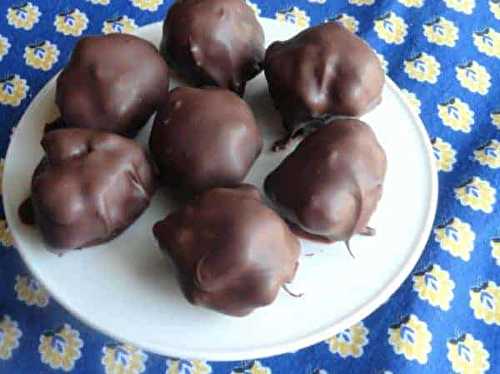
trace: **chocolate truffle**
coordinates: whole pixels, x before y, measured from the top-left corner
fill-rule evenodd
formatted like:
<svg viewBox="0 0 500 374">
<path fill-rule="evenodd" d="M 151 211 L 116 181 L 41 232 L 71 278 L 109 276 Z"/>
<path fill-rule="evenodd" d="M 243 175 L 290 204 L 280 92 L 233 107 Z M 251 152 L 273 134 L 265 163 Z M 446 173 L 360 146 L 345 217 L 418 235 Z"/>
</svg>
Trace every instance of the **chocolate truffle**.
<svg viewBox="0 0 500 374">
<path fill-rule="evenodd" d="M 213 85 L 232 90 L 240 95 L 244 93 L 246 82 L 258 74 L 262 69 L 262 62 L 264 58 L 264 32 L 253 11 L 243 0 L 184 0 L 175 2 L 170 9 L 165 20 L 163 28 L 163 38 L 160 47 L 160 51 L 170 65 L 191 83 L 198 86 L 207 85 Z"/>
<path fill-rule="evenodd" d="M 266 51 L 264 67 L 269 86 L 269 90 L 276 107 L 282 115 L 284 126 L 292 137 L 301 129 L 311 124 L 322 122 L 335 115 L 357 117 L 371 110 L 380 102 L 385 76 L 378 58 L 369 46 L 361 39 L 336 22 L 328 22 L 304 31 L 287 41 L 273 43 Z"/>
<path fill-rule="evenodd" d="M 72 54 L 70 61 L 57 80 L 56 101 L 65 124 L 70 127 L 86 128 L 109 131 L 127 136 L 135 136 L 138 131 L 155 111 L 159 102 L 166 94 L 169 86 L 168 67 L 153 44 L 132 35 L 118 34 L 86 37 L 79 40 Z"/>
<path fill-rule="evenodd" d="M 95 130 L 74 128 L 55 130 L 46 133 L 41 143 L 46 155 L 35 169 L 31 186 L 31 204 L 35 222 L 39 227 L 46 242 L 52 249 L 76 249 L 99 244 L 112 239 L 133 223 L 148 206 L 155 187 L 153 170 L 145 152 L 140 146 L 131 140 L 115 134 Z"/>
<path fill-rule="evenodd" d="M 169 215 L 154 226 L 153 231 L 161 247 L 173 261 L 182 290 L 189 302 L 201 305 L 229 315 L 242 316 L 249 314 L 255 308 L 267 305 L 273 302 L 280 288 L 286 283 L 292 281 L 298 266 L 300 244 L 286 224 L 275 212 L 264 205 L 257 189 L 249 185 L 242 185 L 235 189 L 217 188 L 206 191 L 181 209 Z"/>
<path fill-rule="evenodd" d="M 348 241 L 354 234 L 367 232 L 366 226 L 381 197 L 386 168 L 386 157 L 371 128 L 361 121 L 354 119 L 338 119 L 319 129 L 303 141 L 265 180 L 265 192 L 274 203 L 281 215 L 306 237 L 324 241 Z"/>
<path fill-rule="evenodd" d="M 165 184 L 188 193 L 197 193 L 212 187 L 229 187 L 240 183 L 245 177 L 261 150 L 263 141 L 250 108 L 240 97 L 228 90 L 217 88 L 200 89 L 185 87 L 178 87 L 172 91 L 156 117 L 150 137 L 150 150 L 159 168 L 162 179 Z"/>
</svg>

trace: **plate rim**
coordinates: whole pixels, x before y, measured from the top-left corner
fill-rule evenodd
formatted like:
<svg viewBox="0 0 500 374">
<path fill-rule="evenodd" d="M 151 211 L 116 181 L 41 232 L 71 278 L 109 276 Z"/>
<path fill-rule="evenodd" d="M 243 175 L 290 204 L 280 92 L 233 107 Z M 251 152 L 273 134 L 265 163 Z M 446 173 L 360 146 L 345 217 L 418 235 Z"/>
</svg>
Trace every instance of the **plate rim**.
<svg viewBox="0 0 500 374">
<path fill-rule="evenodd" d="M 135 342 L 125 339 L 104 326 L 98 326 L 81 314 L 62 299 L 52 293 L 44 284 L 37 269 L 27 260 L 25 252 L 20 248 L 16 232 L 10 230 L 13 240 L 14 246 L 31 274 L 41 285 L 45 287 L 51 298 L 81 323 L 121 343 L 128 343 L 139 347 L 149 352 L 164 356 L 188 359 L 200 359 L 214 362 L 247 360 L 267 357 L 294 352 L 321 342 L 361 321 L 374 312 L 392 296 L 400 287 L 411 273 L 424 251 L 430 236 L 437 209 L 439 187 L 438 182 L 438 173 L 434 158 L 429 135 L 420 117 L 406 100 L 401 90 L 389 76 L 385 75 L 385 84 L 401 100 L 408 112 L 422 140 L 425 150 L 426 157 L 429 165 L 430 187 L 429 208 L 412 253 L 406 260 L 395 277 L 390 280 L 383 289 L 369 299 L 365 304 L 349 315 L 326 328 L 314 331 L 300 338 L 284 343 L 275 343 L 257 348 L 232 350 L 225 352 L 178 349 L 170 345 L 165 351 L 155 346 Z M 27 114 L 42 96 L 46 95 L 51 83 L 61 72 L 57 71 L 45 84 L 29 103 L 16 126 L 26 120 Z M 18 211 L 13 212 L 7 201 L 7 194 L 2 193 L 2 202 L 7 223 Z M 9 168 L 9 160 L 13 151 L 11 145 L 16 135 L 15 131 L 10 139 L 5 158 L 4 174 Z M 161 21 L 144 25 L 135 30 L 134 34 L 138 35 L 146 29 L 157 27 Z M 277 21 L 271 18 L 263 17 L 258 17 L 260 22 Z M 2 191 L 9 191 L 5 188 L 7 178 L 2 178 Z"/>
</svg>

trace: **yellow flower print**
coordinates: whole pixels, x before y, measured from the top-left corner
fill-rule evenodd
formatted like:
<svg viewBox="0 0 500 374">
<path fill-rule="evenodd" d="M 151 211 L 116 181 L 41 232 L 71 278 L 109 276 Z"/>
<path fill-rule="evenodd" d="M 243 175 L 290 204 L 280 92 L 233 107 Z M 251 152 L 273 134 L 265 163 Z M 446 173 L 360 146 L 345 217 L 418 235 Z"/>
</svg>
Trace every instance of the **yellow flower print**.
<svg viewBox="0 0 500 374">
<path fill-rule="evenodd" d="M 27 276 L 20 276 L 16 276 L 15 290 L 17 294 L 17 299 L 24 302 L 29 306 L 35 305 L 39 307 L 43 307 L 47 306 L 49 301 L 49 297 L 48 293 L 44 287 L 40 285 L 40 283 L 34 279 Z"/>
<path fill-rule="evenodd" d="M 357 32 L 359 27 L 359 23 L 356 18 L 347 14 L 343 13 L 342 13 L 329 20 L 331 21 L 335 21 L 340 23 L 341 24 L 352 33 L 356 33 Z"/>
<path fill-rule="evenodd" d="M 445 3 L 447 7 L 459 12 L 460 12 L 471 15 L 475 6 L 475 0 L 444 0 Z"/>
<path fill-rule="evenodd" d="M 56 45 L 47 40 L 43 42 L 26 46 L 24 54 L 25 61 L 27 65 L 40 70 L 46 71 L 50 70 L 57 61 L 60 53 Z"/>
<path fill-rule="evenodd" d="M 363 322 L 359 322 L 359 323 L 337 334 L 333 337 L 324 342 L 329 345 L 330 352 L 339 354 L 341 357 L 345 358 L 350 356 L 357 358 L 363 356 L 363 347 L 369 342 L 367 337 L 369 330 L 364 326 Z"/>
<path fill-rule="evenodd" d="M 257 4 L 254 3 L 248 0 L 246 0 L 246 4 L 253 10 L 256 15 L 256 16 L 260 16 L 261 12 L 261 11 Z"/>
<path fill-rule="evenodd" d="M 462 205 L 471 207 L 475 211 L 479 210 L 485 213 L 492 213 L 494 205 L 496 201 L 496 191 L 487 180 L 484 180 L 478 177 L 473 177 L 473 178 L 455 189 L 455 195 Z"/>
<path fill-rule="evenodd" d="M 262 365 L 258 360 L 255 360 L 244 366 L 236 368 L 231 371 L 231 374 L 272 374 L 271 369 Z"/>
<path fill-rule="evenodd" d="M 453 371 L 456 373 L 465 374 L 483 374 L 490 368 L 489 359 L 489 353 L 484 347 L 482 342 L 475 339 L 471 334 L 467 333 L 456 339 L 452 339 L 447 342 L 448 351 L 447 358 L 451 362 Z"/>
<path fill-rule="evenodd" d="M 452 256 L 461 258 L 465 261 L 470 261 L 470 255 L 474 248 L 474 243 L 476 235 L 469 224 L 456 217 L 446 223 L 438 226 L 434 231 L 435 239 L 443 250 L 448 251 Z"/>
<path fill-rule="evenodd" d="M 360 6 L 369 5 L 373 5 L 375 2 L 375 0 L 348 0 L 348 3 L 353 5 Z"/>
<path fill-rule="evenodd" d="M 167 368 L 165 374 L 209 374 L 213 372 L 209 364 L 204 361 L 198 360 L 189 361 L 189 360 L 176 359 L 168 358 L 166 364 Z"/>
<path fill-rule="evenodd" d="M 51 330 L 44 333 L 40 337 L 39 352 L 40 352 L 42 362 L 49 365 L 53 369 L 61 369 L 64 371 L 71 371 L 74 367 L 76 360 L 81 357 L 81 349 L 83 345 L 83 341 L 80 339 L 78 331 L 71 328 L 70 324 L 66 324 L 58 329 L 53 331 Z"/>
<path fill-rule="evenodd" d="M 429 266 L 424 272 L 416 273 L 413 277 L 413 289 L 417 292 L 420 299 L 428 301 L 433 306 L 438 307 L 446 311 L 450 309 L 450 303 L 454 296 L 453 291 L 455 287 L 455 283 L 450 277 L 449 273 L 436 264 Z"/>
<path fill-rule="evenodd" d="M 450 21 L 442 17 L 438 17 L 430 22 L 424 23 L 423 27 L 424 35 L 429 42 L 442 46 L 454 47 L 459 37 L 459 30 L 452 21 Z"/>
<path fill-rule="evenodd" d="M 500 58 L 500 33 L 493 29 L 488 27 L 482 31 L 476 32 L 473 33 L 473 41 L 478 50 L 488 56 Z"/>
<path fill-rule="evenodd" d="M 475 61 L 471 61 L 467 63 L 456 67 L 456 76 L 462 87 L 466 88 L 474 93 L 478 93 L 482 95 L 486 95 L 491 85 L 491 77 L 486 68 Z"/>
<path fill-rule="evenodd" d="M 500 143 L 497 139 L 492 139 L 491 141 L 479 148 L 474 151 L 474 156 L 477 161 L 483 166 L 487 166 L 493 169 L 497 169 L 500 168 Z"/>
<path fill-rule="evenodd" d="M 104 34 L 119 33 L 133 33 L 137 26 L 134 20 L 124 15 L 125 16 L 120 16 L 116 18 L 105 20 L 103 26 L 102 31 Z"/>
<path fill-rule="evenodd" d="M 110 0 L 86 0 L 95 5 L 108 5 L 110 4 Z"/>
<path fill-rule="evenodd" d="M 147 355 L 141 350 L 128 344 L 108 344 L 103 347 L 103 355 L 101 362 L 105 369 L 105 374 L 136 374 L 143 373 L 145 369 L 145 363 L 147 359 Z"/>
<path fill-rule="evenodd" d="M 438 114 L 442 121 L 444 125 L 449 127 L 456 131 L 460 131 L 465 133 L 469 133 L 474 122 L 474 112 L 472 111 L 467 103 L 455 97 L 448 101 L 443 103 L 438 103 Z"/>
<path fill-rule="evenodd" d="M 132 5 L 139 8 L 139 9 L 153 12 L 158 10 L 159 6 L 163 4 L 163 0 L 131 0 Z"/>
<path fill-rule="evenodd" d="M 496 111 L 491 113 L 490 112 L 490 117 L 493 125 L 499 129 L 500 129 L 500 111 Z"/>
<path fill-rule="evenodd" d="M 402 44 L 404 41 L 407 34 L 407 26 L 403 18 L 400 17 L 393 12 L 389 12 L 381 17 L 375 19 L 374 24 L 374 29 L 377 34 L 379 38 L 390 44 Z"/>
<path fill-rule="evenodd" d="M 17 322 L 11 319 L 9 315 L 4 315 L 0 319 L 0 359 L 7 360 L 11 358 L 13 350 L 19 346 L 19 340 L 22 335 L 22 333 L 18 326 Z"/>
<path fill-rule="evenodd" d="M 500 238 L 495 238 L 490 241 L 492 257 L 496 260 L 496 263 L 499 267 L 500 265 Z"/>
<path fill-rule="evenodd" d="M 495 18 L 500 20 L 500 1 L 498 0 L 490 0 L 489 3 L 489 8 L 490 10 L 493 14 Z"/>
<path fill-rule="evenodd" d="M 10 247 L 14 244 L 14 240 L 5 220 L 1 219 L 0 222 L 0 244 L 6 247 Z"/>
<path fill-rule="evenodd" d="M 428 355 L 432 349 L 431 345 L 432 335 L 428 329 L 427 324 L 419 319 L 416 315 L 411 314 L 399 323 L 388 328 L 389 342 L 396 354 L 402 354 L 407 360 L 415 360 L 421 364 L 425 364 L 428 359 Z"/>
<path fill-rule="evenodd" d="M 8 8 L 7 15 L 8 24 L 14 27 L 19 29 L 23 29 L 28 31 L 32 29 L 35 24 L 39 21 L 41 14 L 38 7 L 34 5 L 30 2 L 26 2 L 19 6 L 12 6 Z"/>
<path fill-rule="evenodd" d="M 78 9 L 74 9 L 68 12 L 57 14 L 56 16 L 54 24 L 56 28 L 56 31 L 61 33 L 67 36 L 81 36 L 83 32 L 87 27 L 88 23 L 88 19 L 85 13 L 82 12 Z"/>
<path fill-rule="evenodd" d="M 309 27 L 310 23 L 310 18 L 306 12 L 294 6 L 285 10 L 279 11 L 276 14 L 276 18 L 279 22 L 284 23 L 288 22 L 296 25 L 299 29 L 303 29 Z"/>
<path fill-rule="evenodd" d="M 424 4 L 424 0 L 398 0 L 400 3 L 407 7 L 412 7 L 419 8 L 423 6 Z"/>
<path fill-rule="evenodd" d="M 411 78 L 416 80 L 420 82 L 427 82 L 433 84 L 437 83 L 437 79 L 440 74 L 440 64 L 435 57 L 424 52 L 422 52 L 412 58 L 408 59 L 404 61 L 404 69 L 407 75 Z"/>
<path fill-rule="evenodd" d="M 402 89 L 401 91 L 405 100 L 414 110 L 419 116 L 421 112 L 421 103 L 417 96 L 412 92 L 409 91 L 405 89 Z"/>
<path fill-rule="evenodd" d="M 500 286 L 497 286 L 495 282 L 489 281 L 480 286 L 482 287 L 473 288 L 469 291 L 470 299 L 470 306 L 473 310 L 475 318 L 483 320 L 486 324 L 493 324 L 500 325 Z"/>
<path fill-rule="evenodd" d="M 451 144 L 444 141 L 438 137 L 433 139 L 432 140 L 432 146 L 434 155 L 436 159 L 436 164 L 439 171 L 449 172 L 453 170 L 453 166 L 456 161 L 456 151 L 452 148 Z"/>
<path fill-rule="evenodd" d="M 11 46 L 7 38 L 0 35 L 0 61 L 2 61 L 3 57 L 7 54 Z"/>
<path fill-rule="evenodd" d="M 25 79 L 22 79 L 19 75 L 15 74 L 6 78 L 7 79 L 0 80 L 0 104 L 9 105 L 14 107 L 19 106 L 23 99 L 25 99 L 29 88 Z"/>
</svg>

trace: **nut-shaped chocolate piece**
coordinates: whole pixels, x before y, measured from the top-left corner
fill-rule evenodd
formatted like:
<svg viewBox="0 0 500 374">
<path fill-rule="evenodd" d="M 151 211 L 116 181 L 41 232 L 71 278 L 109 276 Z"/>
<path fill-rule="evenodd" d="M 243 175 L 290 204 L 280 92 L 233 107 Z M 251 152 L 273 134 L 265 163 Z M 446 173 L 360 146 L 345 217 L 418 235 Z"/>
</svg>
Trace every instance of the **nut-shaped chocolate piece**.
<svg viewBox="0 0 500 374">
<path fill-rule="evenodd" d="M 163 38 L 160 47 L 160 51 L 170 65 L 191 83 L 198 86 L 213 85 L 232 90 L 242 96 L 247 81 L 251 79 L 261 71 L 265 52 L 264 45 L 264 32 L 253 11 L 243 0 L 184 0 L 175 2 L 169 10 L 163 26 Z"/>
<path fill-rule="evenodd" d="M 155 187 L 153 170 L 145 152 L 140 146 L 131 140 L 115 134 L 95 130 L 74 128 L 49 131 L 43 138 L 42 145 L 46 154 L 35 170 L 32 180 L 31 189 L 32 194 L 31 201 L 35 221 L 48 245 L 54 249 L 75 249 L 103 243 L 115 237 L 133 223 L 148 206 Z"/>
<path fill-rule="evenodd" d="M 150 150 L 160 170 L 162 180 L 165 184 L 188 193 L 196 193 L 214 187 L 229 187 L 239 184 L 245 177 L 262 149 L 262 137 L 250 108 L 239 96 L 228 90 L 217 88 L 200 89 L 185 87 L 180 87 L 171 91 L 164 105 L 157 115 L 150 137 Z"/>
<path fill-rule="evenodd" d="M 56 101 L 66 126 L 103 130 L 134 137 L 138 131 L 155 111 L 160 100 L 165 97 L 169 87 L 168 67 L 154 45 L 135 36 L 122 34 L 113 34 L 109 35 L 85 37 L 79 40 L 74 50 L 70 61 L 57 79 Z"/>
<path fill-rule="evenodd" d="M 286 41 L 273 43 L 266 51 L 264 67 L 269 86 L 270 93 L 277 108 L 282 116 L 284 125 L 291 135 L 308 125 L 324 121 L 333 115 L 360 116 L 372 109 L 380 102 L 385 76 L 377 56 L 365 42 L 336 22 L 328 22 L 303 31 L 291 39 Z"/>
<path fill-rule="evenodd" d="M 369 219 L 373 213 L 381 196 L 386 169 L 386 154 L 378 142 L 372 129 L 364 123 L 355 119 L 338 119 L 318 130 L 304 140 L 265 180 L 265 191 L 283 217 L 310 238 L 331 241 L 348 241 L 353 234 L 364 232 Z"/>
<path fill-rule="evenodd" d="M 249 185 L 242 185 L 235 189 L 217 188 L 205 192 L 179 210 L 169 215 L 154 226 L 153 231 L 161 247 L 173 261 L 181 287 L 188 301 L 234 316 L 244 316 L 256 308 L 272 303 L 281 287 L 292 280 L 297 269 L 300 245 L 296 237 L 292 234 L 287 225 L 274 211 L 265 206 L 257 189 Z"/>
</svg>

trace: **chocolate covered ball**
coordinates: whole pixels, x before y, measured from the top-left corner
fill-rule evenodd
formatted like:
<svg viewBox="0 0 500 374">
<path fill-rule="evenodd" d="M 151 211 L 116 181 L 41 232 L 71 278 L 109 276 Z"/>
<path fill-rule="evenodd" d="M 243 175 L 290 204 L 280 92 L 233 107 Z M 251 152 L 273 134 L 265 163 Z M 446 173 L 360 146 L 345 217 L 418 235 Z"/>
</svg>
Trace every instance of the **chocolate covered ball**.
<svg viewBox="0 0 500 374">
<path fill-rule="evenodd" d="M 35 169 L 31 185 L 31 206 L 36 224 L 40 229 L 46 243 L 53 249 L 76 249 L 99 244 L 114 238 L 134 222 L 148 206 L 155 188 L 153 169 L 143 149 L 133 141 L 115 134 L 94 130 L 77 128 L 54 130 L 46 133 L 41 143 L 46 155 Z"/>
<path fill-rule="evenodd" d="M 169 10 L 163 26 L 163 37 L 160 48 L 162 54 L 170 65 L 191 83 L 198 86 L 211 85 L 229 89 L 241 95 L 244 91 L 246 82 L 258 74 L 262 69 L 262 62 L 264 58 L 264 32 L 253 11 L 243 0 L 183 0 L 175 2 Z"/>
<path fill-rule="evenodd" d="M 386 169 L 386 154 L 378 142 L 372 129 L 364 123 L 355 119 L 339 119 L 318 130 L 304 140 L 265 180 L 265 191 L 283 217 L 294 226 L 303 236 L 323 241 L 348 241 L 354 234 L 366 232 L 366 226 L 381 197 Z"/>
<path fill-rule="evenodd" d="M 179 87 L 171 91 L 162 108 L 157 115 L 150 136 L 150 150 L 159 168 L 162 180 L 167 185 L 188 193 L 196 193 L 214 187 L 229 187 L 240 183 L 245 177 L 262 149 L 263 140 L 250 108 L 239 96 L 228 90 L 217 88 L 200 89 L 185 87 Z"/>
<path fill-rule="evenodd" d="M 322 122 L 335 115 L 360 117 L 380 103 L 385 76 L 378 58 L 369 46 L 361 39 L 336 22 L 328 22 L 303 31 L 289 40 L 274 43 L 267 49 L 265 59 L 265 74 L 268 81 L 271 96 L 282 117 L 284 125 L 292 137 L 298 131 L 309 125 Z"/>
<path fill-rule="evenodd" d="M 57 80 L 56 101 L 66 126 L 109 131 L 127 136 L 135 136 L 155 111 L 160 100 L 167 94 L 169 86 L 168 67 L 153 44 L 135 36 L 123 34 L 112 34 L 110 35 L 85 37 L 79 40 L 72 54 L 70 61 Z"/>
<path fill-rule="evenodd" d="M 249 185 L 242 185 L 235 189 L 217 188 L 205 192 L 179 210 L 169 215 L 154 226 L 153 231 L 161 247 L 173 261 L 182 290 L 189 302 L 201 305 L 229 315 L 238 316 L 246 315 L 256 308 L 270 304 L 274 301 L 280 288 L 286 283 L 292 281 L 298 266 L 300 244 L 286 224 L 275 212 L 264 205 L 257 189 Z"/>
</svg>

